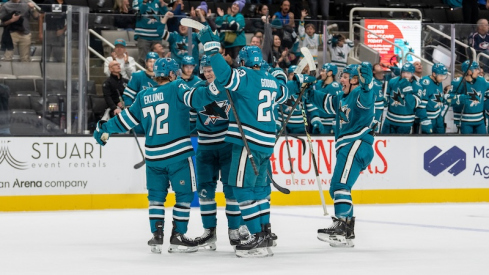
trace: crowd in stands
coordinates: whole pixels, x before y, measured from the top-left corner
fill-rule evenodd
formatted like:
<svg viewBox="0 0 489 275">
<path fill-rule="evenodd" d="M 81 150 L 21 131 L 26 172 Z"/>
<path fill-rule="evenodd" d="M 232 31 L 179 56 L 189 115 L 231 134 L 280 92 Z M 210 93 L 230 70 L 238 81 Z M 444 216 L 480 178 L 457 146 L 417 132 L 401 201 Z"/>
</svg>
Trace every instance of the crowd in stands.
<svg viewBox="0 0 489 275">
<path fill-rule="evenodd" d="M 193 75 L 202 77 L 199 64 L 204 51 L 196 33 L 180 23 L 182 18 L 188 17 L 200 22 L 219 33 L 221 41 L 221 52 L 230 66 L 238 67 L 236 59 L 241 48 L 247 45 L 254 45 L 262 48 L 264 58 L 271 67 L 279 67 L 288 72 L 298 64 L 302 57 L 300 47 L 308 47 L 318 66 L 317 76 L 326 82 L 328 71 L 324 68 L 335 68 L 332 81 L 340 80 L 343 72 L 348 66 L 348 56 L 355 44 L 339 32 L 323 33 L 317 22 L 318 14 L 323 20 L 329 17 L 329 1 L 308 1 L 308 8 L 297 11 L 298 3 L 303 1 L 282 0 L 278 3 L 271 0 L 237 0 L 230 3 L 214 1 L 191 2 L 180 0 L 114 0 L 111 9 L 114 29 L 131 32 L 137 48 L 137 55 L 127 53 L 128 41 L 121 38 L 110 41 L 115 47 L 106 58 L 103 71 L 108 78 L 103 85 L 103 94 L 113 116 L 124 107 L 123 93 L 130 94 L 125 86 L 132 81 L 134 73 L 138 71 L 137 63 L 148 70 L 148 56 L 163 57 L 171 57 L 183 67 L 187 57 L 193 57 Z M 2 59 L 6 61 L 12 61 L 14 49 L 18 49 L 20 61 L 26 62 L 30 61 L 31 33 L 29 20 L 39 20 L 39 40 L 45 40 L 48 61 L 63 62 L 66 25 L 66 5 L 71 3 L 65 0 L 53 0 L 35 1 L 43 7 L 39 11 L 32 2 L 20 0 L 9 0 L 0 7 L 0 18 L 4 27 L 2 38 L 2 49 L 5 53 Z M 477 30 L 470 38 L 471 46 L 479 52 L 489 53 L 488 19 L 478 19 Z M 421 62 L 417 61 L 413 63 L 413 77 L 419 82 L 423 76 Z M 330 63 L 321 62 L 324 44 L 327 49 Z M 388 76 L 391 72 L 379 64 L 373 70 L 380 76 L 380 69 Z M 382 85 L 387 85 L 388 79 L 382 75 Z M 45 21 L 47 27 L 44 38 L 42 28 Z M 101 0 L 96 3 L 101 7 L 105 5 L 105 1 Z M 445 1 L 450 5 L 457 5 L 457 1 L 453 2 Z M 478 6 L 485 7 L 480 0 Z M 254 34 L 246 37 L 245 32 Z M 489 61 L 482 59 L 483 64 Z M 397 68 L 389 68 L 396 72 Z M 142 88 L 147 86 L 140 83 Z"/>
</svg>

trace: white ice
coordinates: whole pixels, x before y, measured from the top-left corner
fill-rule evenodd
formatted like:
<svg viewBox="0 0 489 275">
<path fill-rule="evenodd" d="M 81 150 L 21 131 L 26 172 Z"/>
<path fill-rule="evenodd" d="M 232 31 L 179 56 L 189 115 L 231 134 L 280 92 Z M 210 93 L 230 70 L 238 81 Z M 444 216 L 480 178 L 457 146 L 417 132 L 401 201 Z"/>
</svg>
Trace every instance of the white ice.
<svg viewBox="0 0 489 275">
<path fill-rule="evenodd" d="M 142 274 L 146 275 L 161 274 L 300 274 L 356 274 L 360 275 L 377 274 L 489 274 L 489 204 L 422 204 L 400 205 L 357 205 L 354 212 L 357 217 L 355 248 L 333 248 L 316 238 L 317 229 L 328 226 L 331 218 L 322 216 L 322 209 L 318 207 L 272 207 L 271 228 L 278 236 L 278 246 L 273 249 L 275 256 L 269 258 L 253 259 L 237 259 L 228 241 L 226 217 L 221 207 L 218 212 L 218 233 L 217 252 L 201 251 L 190 254 L 171 254 L 167 252 L 171 228 L 171 209 L 167 209 L 164 250 L 163 254 L 152 254 L 146 243 L 151 237 L 146 210 L 61 211 L 53 212 L 0 212 L 0 275 L 19 274 Z M 199 210 L 192 209 L 188 235 L 195 238 L 203 232 Z"/>
</svg>

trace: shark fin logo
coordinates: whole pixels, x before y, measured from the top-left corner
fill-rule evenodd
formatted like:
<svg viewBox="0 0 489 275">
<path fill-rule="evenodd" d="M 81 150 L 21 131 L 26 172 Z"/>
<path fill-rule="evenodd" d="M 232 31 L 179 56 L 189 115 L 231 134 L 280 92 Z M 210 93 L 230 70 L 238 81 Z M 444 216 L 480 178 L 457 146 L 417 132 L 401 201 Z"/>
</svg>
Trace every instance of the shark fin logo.
<svg viewBox="0 0 489 275">
<path fill-rule="evenodd" d="M 8 143 L 10 143 L 10 141 L 1 141 L 0 152 L 0 165 L 5 162 L 8 164 L 12 167 L 19 170 L 24 170 L 28 169 L 28 164 L 25 162 L 20 161 L 14 158 L 11 153 L 8 147 Z"/>
</svg>

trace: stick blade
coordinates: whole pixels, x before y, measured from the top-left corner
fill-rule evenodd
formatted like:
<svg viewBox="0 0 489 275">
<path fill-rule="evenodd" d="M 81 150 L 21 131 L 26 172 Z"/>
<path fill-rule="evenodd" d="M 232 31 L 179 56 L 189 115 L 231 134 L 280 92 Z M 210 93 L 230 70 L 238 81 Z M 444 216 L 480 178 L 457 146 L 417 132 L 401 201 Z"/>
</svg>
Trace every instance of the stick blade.
<svg viewBox="0 0 489 275">
<path fill-rule="evenodd" d="M 298 65 L 294 71 L 295 74 L 302 74 L 302 72 L 307 65 L 308 63 L 308 62 L 305 58 L 301 60 Z"/>
<path fill-rule="evenodd" d="M 188 18 L 182 18 L 180 22 L 181 25 L 196 29 L 200 31 L 201 30 L 204 28 L 204 25 L 201 23 L 192 19 Z"/>
<path fill-rule="evenodd" d="M 134 165 L 134 169 L 138 169 L 145 165 L 145 160 L 144 158 L 141 162 Z"/>
<path fill-rule="evenodd" d="M 309 67 L 310 71 L 316 71 L 316 65 L 314 61 L 314 59 L 312 55 L 307 47 L 302 47 L 300 50 L 306 60 L 307 60 L 307 64 L 309 64 Z"/>
</svg>

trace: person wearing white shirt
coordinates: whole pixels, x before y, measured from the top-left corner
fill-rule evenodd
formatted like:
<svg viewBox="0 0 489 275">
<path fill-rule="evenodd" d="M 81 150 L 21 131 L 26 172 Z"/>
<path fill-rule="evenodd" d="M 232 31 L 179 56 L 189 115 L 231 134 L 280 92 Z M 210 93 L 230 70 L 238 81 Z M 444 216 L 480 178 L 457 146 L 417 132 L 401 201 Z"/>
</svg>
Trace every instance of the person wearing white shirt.
<svg viewBox="0 0 489 275">
<path fill-rule="evenodd" d="M 126 50 L 126 41 L 123 39 L 116 39 L 114 43 L 115 47 L 110 57 L 107 57 L 104 66 L 104 72 L 107 76 L 111 76 L 110 75 L 109 65 L 111 61 L 118 61 L 121 66 L 121 74 L 123 78 L 130 79 L 132 73 L 136 71 L 136 63 L 133 57 L 129 56 Z"/>
</svg>

